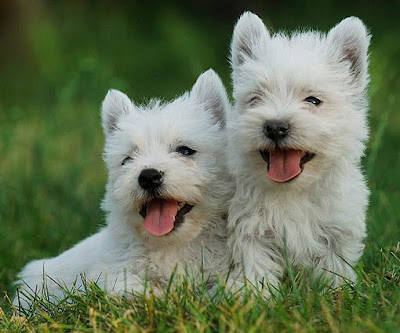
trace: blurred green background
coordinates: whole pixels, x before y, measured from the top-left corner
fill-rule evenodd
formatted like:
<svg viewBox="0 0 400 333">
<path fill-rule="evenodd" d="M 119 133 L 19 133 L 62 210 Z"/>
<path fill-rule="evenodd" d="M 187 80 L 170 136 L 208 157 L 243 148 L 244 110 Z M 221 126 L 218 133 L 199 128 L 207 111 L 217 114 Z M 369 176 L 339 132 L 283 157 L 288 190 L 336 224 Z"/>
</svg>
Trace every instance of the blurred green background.
<svg viewBox="0 0 400 333">
<path fill-rule="evenodd" d="M 106 172 L 101 158 L 103 139 L 100 123 L 99 106 L 108 89 L 115 88 L 122 90 L 137 102 L 143 102 L 153 96 L 169 99 L 189 88 L 201 72 L 211 67 L 219 73 L 230 91 L 228 56 L 230 38 L 235 21 L 244 10 L 252 10 L 264 19 L 271 30 L 277 30 L 309 27 L 326 31 L 346 16 L 357 15 L 366 23 L 373 35 L 371 50 L 371 139 L 364 165 L 372 193 L 368 219 L 369 234 L 364 260 L 365 271 L 377 268 L 381 248 L 389 250 L 400 241 L 400 30 L 400 1 L 277 1 L 154 1 L 24 1 L 0 0 L 0 293 L 11 292 L 15 275 L 28 260 L 57 254 L 98 229 L 105 219 L 99 207 L 104 191 Z"/>
</svg>

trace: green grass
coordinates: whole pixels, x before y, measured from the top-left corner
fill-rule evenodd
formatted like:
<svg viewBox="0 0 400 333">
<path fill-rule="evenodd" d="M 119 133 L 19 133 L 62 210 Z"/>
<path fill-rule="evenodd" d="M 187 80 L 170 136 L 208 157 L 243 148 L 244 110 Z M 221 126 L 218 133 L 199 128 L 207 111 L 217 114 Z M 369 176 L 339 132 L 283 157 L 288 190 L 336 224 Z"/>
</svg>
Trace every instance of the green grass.
<svg viewBox="0 0 400 333">
<path fill-rule="evenodd" d="M 161 297 L 137 295 L 132 300 L 110 297 L 94 284 L 87 285 L 83 294 L 69 292 L 57 307 L 44 299 L 39 301 L 34 306 L 35 310 L 34 314 L 27 312 L 25 316 L 8 316 L 0 313 L 0 328 L 9 332 L 36 331 L 65 331 L 72 330 L 84 332 L 121 331 L 188 332 L 210 332 L 215 331 L 228 332 L 325 331 L 340 331 L 357 332 L 361 331 L 394 332 L 400 327 L 399 309 L 400 305 L 400 291 L 398 287 L 400 280 L 400 247 L 395 253 L 379 253 L 383 271 L 367 274 L 359 268 L 360 282 L 354 286 L 347 285 L 343 290 L 323 290 L 322 285 L 311 280 L 308 274 L 298 273 L 293 280 L 287 279 L 268 302 L 257 294 L 246 293 L 242 301 L 230 294 L 226 295 L 221 286 L 214 298 L 207 296 L 205 285 L 197 285 L 185 279 L 177 288 L 169 290 Z"/>
<path fill-rule="evenodd" d="M 110 298 L 94 285 L 89 285 L 87 295 L 68 294 L 68 299 L 59 308 L 42 302 L 35 313 L 25 316 L 13 315 L 8 300 L 15 293 L 12 284 L 18 271 L 30 260 L 58 254 L 97 230 L 105 219 L 99 208 L 107 175 L 101 157 L 103 141 L 99 116 L 99 106 L 108 88 L 121 89 L 140 102 L 154 96 L 172 97 L 190 87 L 200 72 L 210 67 L 215 68 L 229 86 L 229 68 L 226 60 L 235 14 L 228 10 L 225 16 L 194 6 L 189 10 L 161 3 L 154 7 L 117 4 L 117 8 L 102 2 L 92 8 L 79 2 L 66 4 L 58 2 L 51 6 L 27 4 L 21 7 L 19 16 L 6 27 L 10 30 L 9 47 L 0 52 L 0 241 L 0 331 L 19 332 L 99 332 L 112 330 L 154 332 L 262 332 L 293 331 L 400 332 L 400 117 L 400 69 L 399 26 L 396 14 L 400 6 L 394 2 L 375 5 L 359 1 L 342 3 L 326 1 L 324 11 L 317 0 L 304 3 L 298 1 L 289 7 L 278 3 L 262 5 L 258 12 L 273 29 L 307 26 L 326 29 L 350 14 L 359 15 L 372 29 L 371 61 L 370 110 L 371 138 L 363 164 L 371 191 L 365 254 L 357 268 L 359 283 L 341 290 L 321 292 L 322 286 L 310 279 L 306 273 L 294 269 L 274 298 L 268 302 L 256 295 L 247 295 L 242 302 L 230 295 L 210 299 L 202 286 L 195 286 L 188 282 L 160 298 L 137 296 L 132 301 Z M 314 10 L 317 6 L 320 10 L 317 17 Z"/>
</svg>

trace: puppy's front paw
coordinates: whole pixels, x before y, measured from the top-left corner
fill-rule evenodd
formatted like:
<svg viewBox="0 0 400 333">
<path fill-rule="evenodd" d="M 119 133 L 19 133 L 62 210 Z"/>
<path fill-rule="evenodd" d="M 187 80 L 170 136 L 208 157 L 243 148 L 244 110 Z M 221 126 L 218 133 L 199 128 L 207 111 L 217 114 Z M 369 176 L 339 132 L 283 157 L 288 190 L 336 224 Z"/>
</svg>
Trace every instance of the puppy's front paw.
<svg viewBox="0 0 400 333">
<path fill-rule="evenodd" d="M 275 288 L 274 284 L 269 282 L 265 283 L 264 281 L 252 281 L 248 279 L 244 280 L 240 280 L 229 278 L 226 284 L 226 290 L 235 294 L 241 299 L 247 294 L 261 295 L 268 299 L 271 295 L 271 291 Z M 270 280 L 265 280 L 268 281 Z"/>
<path fill-rule="evenodd" d="M 317 279 L 322 281 L 330 287 L 333 288 L 337 288 L 347 284 L 351 284 L 357 282 L 357 275 L 352 266 L 345 260 L 334 254 L 326 257 L 318 265 L 314 270 L 314 277 Z"/>
</svg>

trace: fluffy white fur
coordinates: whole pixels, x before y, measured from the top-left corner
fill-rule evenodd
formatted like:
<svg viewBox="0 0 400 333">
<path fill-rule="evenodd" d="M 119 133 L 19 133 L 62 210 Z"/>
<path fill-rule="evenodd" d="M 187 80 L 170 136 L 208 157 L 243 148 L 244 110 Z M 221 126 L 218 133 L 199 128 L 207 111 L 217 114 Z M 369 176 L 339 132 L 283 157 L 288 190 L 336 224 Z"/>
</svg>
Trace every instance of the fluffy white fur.
<svg viewBox="0 0 400 333">
<path fill-rule="evenodd" d="M 84 240 L 55 258 L 33 261 L 22 270 L 18 283 L 24 291 L 41 293 L 44 283 L 52 295 L 63 296 L 58 283 L 67 287 L 80 289 L 82 284 L 81 273 L 89 280 L 94 280 L 109 292 L 118 294 L 143 291 L 145 279 L 151 281 L 156 288 L 166 286 L 175 268 L 178 274 L 185 272 L 200 280 L 200 272 L 205 279 L 215 280 L 217 275 L 225 273 L 228 267 L 226 256 L 226 221 L 221 217 L 227 213 L 227 205 L 230 188 L 222 157 L 226 146 L 224 123 L 226 110 L 229 106 L 225 90 L 219 77 L 214 71 L 210 70 L 200 76 L 190 92 L 165 105 L 156 99 L 144 107 L 134 105 L 127 96 L 117 90 L 110 90 L 102 104 L 102 120 L 105 136 L 104 159 L 108 169 L 108 180 L 103 208 L 107 214 L 107 225 L 94 235 Z M 150 234 L 143 228 L 143 218 L 139 213 L 141 207 L 150 197 L 140 186 L 138 180 L 140 172 L 147 168 L 154 168 L 164 173 L 164 183 L 159 195 L 164 198 L 171 198 L 194 205 L 193 209 L 185 215 L 184 223 L 165 236 L 157 237 Z M 194 155 L 184 156 L 177 152 L 177 146 L 187 146 L 197 151 Z M 28 307 L 32 302 L 21 293 L 13 303 Z M 122 161 L 128 156 L 132 157 L 122 165 Z"/>
<path fill-rule="evenodd" d="M 229 153 L 229 167 L 236 180 L 237 189 L 229 209 L 229 244 L 232 251 L 234 267 L 229 284 L 240 288 L 246 277 L 257 289 L 261 288 L 260 282 L 267 282 L 276 287 L 285 270 L 285 247 L 288 254 L 289 263 L 299 267 L 312 268 L 316 274 L 328 277 L 333 286 L 339 286 L 345 280 L 356 281 L 356 276 L 351 266 L 357 263 L 363 251 L 363 240 L 366 234 L 365 217 L 369 192 L 359 165 L 368 135 L 366 90 L 368 82 L 368 60 L 367 51 L 370 37 L 364 25 L 357 17 L 346 18 L 326 34 L 313 31 L 271 35 L 259 17 L 246 11 L 235 25 L 231 47 L 231 59 L 235 106 L 228 119 Z M 298 149 L 316 154 L 314 158 L 304 165 L 304 170 L 298 177 L 287 183 L 277 183 L 267 177 L 267 164 L 260 155 L 260 150 L 273 149 L 275 144 L 263 132 L 264 124 L 271 120 L 283 120 L 290 125 L 289 135 L 280 144 L 282 149 Z M 313 95 L 323 102 L 317 106 L 304 100 Z M 265 295 L 268 296 L 268 288 L 264 288 Z"/>
</svg>

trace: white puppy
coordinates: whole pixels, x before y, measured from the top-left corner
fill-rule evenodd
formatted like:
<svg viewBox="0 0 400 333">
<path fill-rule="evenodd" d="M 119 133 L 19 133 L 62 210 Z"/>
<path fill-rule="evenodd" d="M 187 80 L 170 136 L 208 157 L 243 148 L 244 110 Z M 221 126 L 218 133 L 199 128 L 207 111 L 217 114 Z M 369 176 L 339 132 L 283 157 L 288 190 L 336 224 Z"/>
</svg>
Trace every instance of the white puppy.
<svg viewBox="0 0 400 333">
<path fill-rule="evenodd" d="M 236 179 L 237 190 L 229 209 L 230 244 L 234 265 L 230 283 L 239 288 L 245 277 L 259 289 L 261 281 L 277 286 L 285 270 L 286 260 L 296 266 L 312 268 L 316 274 L 324 273 L 334 287 L 346 280 L 357 280 L 351 265 L 356 264 L 363 252 L 363 240 L 366 234 L 365 217 L 369 192 L 360 168 L 360 162 L 368 135 L 367 112 L 368 57 L 367 52 L 370 37 L 363 23 L 356 17 L 344 19 L 326 35 L 315 31 L 297 32 L 290 35 L 278 33 L 271 36 L 259 17 L 248 12 L 242 15 L 235 27 L 231 47 L 231 59 L 235 106 L 228 119 L 229 151 L 229 167 Z"/>
<path fill-rule="evenodd" d="M 230 186 L 222 157 L 226 148 L 224 124 L 225 116 L 229 103 L 221 80 L 214 71 L 210 70 L 200 76 L 190 92 L 167 104 L 154 100 L 147 107 L 135 106 L 127 96 L 117 90 L 110 90 L 102 104 L 102 121 L 105 137 L 104 159 L 108 168 L 108 180 L 103 207 L 107 214 L 107 225 L 98 232 L 55 258 L 33 261 L 21 271 L 19 285 L 26 291 L 15 298 L 14 303 L 27 307 L 32 303 L 26 293 L 41 293 L 45 284 L 51 295 L 63 296 L 59 285 L 81 289 L 83 273 L 87 280 L 94 280 L 109 292 L 119 294 L 127 292 L 143 292 L 145 280 L 149 280 L 156 288 L 165 286 L 176 268 L 178 273 L 187 273 L 199 280 L 201 276 L 212 281 L 220 274 L 226 273 L 228 266 L 226 255 L 226 222 L 222 217 L 227 213 Z"/>
</svg>

